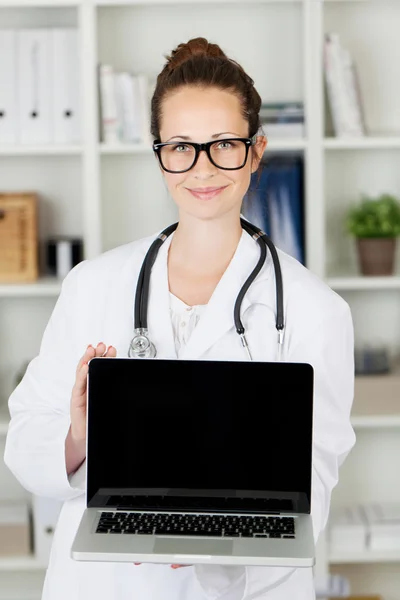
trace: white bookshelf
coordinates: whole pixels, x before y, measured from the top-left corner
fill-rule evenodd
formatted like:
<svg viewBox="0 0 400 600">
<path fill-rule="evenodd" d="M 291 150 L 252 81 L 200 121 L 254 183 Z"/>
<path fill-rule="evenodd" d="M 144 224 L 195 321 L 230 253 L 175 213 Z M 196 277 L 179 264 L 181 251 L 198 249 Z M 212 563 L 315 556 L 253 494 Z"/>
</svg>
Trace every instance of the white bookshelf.
<svg viewBox="0 0 400 600">
<path fill-rule="evenodd" d="M 303 152 L 305 162 L 306 255 L 308 267 L 348 301 L 353 311 L 356 344 L 378 339 L 387 343 L 393 357 L 400 355 L 400 248 L 395 275 L 391 277 L 360 277 L 353 243 L 342 230 L 343 211 L 363 192 L 371 194 L 387 191 L 399 196 L 400 118 L 398 64 L 394 59 L 400 52 L 397 24 L 400 20 L 400 3 L 389 0 L 121 0 L 0 0 L 0 27 L 78 26 L 81 34 L 81 60 L 82 142 L 77 145 L 0 146 L 0 181 L 6 190 L 36 189 L 43 197 L 39 236 L 63 234 L 83 237 L 86 257 L 92 257 L 112 247 L 149 234 L 175 220 L 176 211 L 167 195 L 150 146 L 144 144 L 107 146 L 99 143 L 96 68 L 98 62 L 109 62 L 119 69 L 142 70 L 153 78 L 163 66 L 163 56 L 179 42 L 201 34 L 216 41 L 251 74 L 264 101 L 305 101 L 307 128 L 305 139 L 270 139 L 266 152 Z M 343 468 L 331 502 L 400 500 L 400 484 L 396 456 L 400 456 L 400 405 L 393 393 L 382 391 L 396 375 L 377 381 L 377 390 L 372 399 L 363 392 L 357 392 L 351 419 L 357 434 L 357 444 Z M 42 333 L 61 288 L 61 282 L 47 276 L 32 284 L 0 284 L 0 400 L 7 398 L 13 386 L 13 375 L 25 360 L 37 353 Z M 367 124 L 372 134 L 360 139 L 335 139 L 325 125 L 325 106 L 322 70 L 322 43 L 324 31 L 337 30 L 357 62 Z M 379 579 L 382 590 L 365 589 L 358 568 L 364 564 L 378 576 L 384 564 L 400 562 L 400 553 L 335 556 L 321 550 L 316 561 L 318 572 L 343 568 L 354 584 L 354 593 L 377 592 L 395 598 L 400 588 L 400 568 Z M 7 590 L 7 598 L 33 599 L 18 577 L 19 571 L 39 572 L 42 568 L 31 556 L 24 559 L 0 558 L 0 590 Z M 8 419 L 0 414 L 0 451 L 7 431 Z M 225 22 L 229 5 L 229 29 L 220 25 Z M 248 30 L 257 43 L 248 44 Z M 13 485 L 16 496 L 26 493 Z M 4 477 L 0 468 L 0 491 Z"/>
</svg>

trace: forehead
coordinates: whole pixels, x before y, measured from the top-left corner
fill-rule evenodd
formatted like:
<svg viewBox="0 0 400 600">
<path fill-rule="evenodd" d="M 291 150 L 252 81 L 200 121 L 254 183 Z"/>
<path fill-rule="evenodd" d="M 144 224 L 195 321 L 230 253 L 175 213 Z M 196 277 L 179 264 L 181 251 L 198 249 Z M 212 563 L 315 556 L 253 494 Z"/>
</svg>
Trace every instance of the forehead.
<svg viewBox="0 0 400 600">
<path fill-rule="evenodd" d="M 204 89 L 187 86 L 166 96 L 162 104 L 161 127 L 160 131 L 162 141 L 174 136 L 187 136 L 196 141 L 210 140 L 211 135 L 222 132 L 233 132 L 245 137 L 248 135 L 248 124 L 242 114 L 240 102 L 237 96 L 231 92 L 214 88 L 208 88 Z"/>
</svg>

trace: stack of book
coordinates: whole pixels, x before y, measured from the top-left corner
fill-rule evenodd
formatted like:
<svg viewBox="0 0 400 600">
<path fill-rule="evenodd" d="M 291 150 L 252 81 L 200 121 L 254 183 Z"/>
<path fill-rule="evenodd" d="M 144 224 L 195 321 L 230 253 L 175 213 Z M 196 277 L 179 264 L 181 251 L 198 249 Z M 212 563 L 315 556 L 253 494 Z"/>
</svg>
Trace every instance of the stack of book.
<svg viewBox="0 0 400 600">
<path fill-rule="evenodd" d="M 100 64 L 98 70 L 99 95 L 100 103 L 100 138 L 103 143 L 112 145 L 122 143 L 150 144 L 150 104 L 153 88 L 145 74 L 133 74 L 129 72 L 118 72 L 111 64 Z"/>
<path fill-rule="evenodd" d="M 304 105 L 300 102 L 283 102 L 281 103 L 263 103 L 260 110 L 260 118 L 264 132 L 268 138 L 303 138 L 305 133 L 304 118 Z"/>
<path fill-rule="evenodd" d="M 328 529 L 328 540 L 331 553 L 354 553 L 368 551 L 373 552 L 400 551 L 400 503 L 379 503 L 375 502 L 361 505 L 347 506 L 331 510 Z"/>
<path fill-rule="evenodd" d="M 344 47 L 337 32 L 325 33 L 324 48 L 324 68 L 327 97 L 335 137 L 360 137 L 366 135 L 366 129 L 361 98 L 361 94 L 356 66 L 348 49 Z"/>
</svg>

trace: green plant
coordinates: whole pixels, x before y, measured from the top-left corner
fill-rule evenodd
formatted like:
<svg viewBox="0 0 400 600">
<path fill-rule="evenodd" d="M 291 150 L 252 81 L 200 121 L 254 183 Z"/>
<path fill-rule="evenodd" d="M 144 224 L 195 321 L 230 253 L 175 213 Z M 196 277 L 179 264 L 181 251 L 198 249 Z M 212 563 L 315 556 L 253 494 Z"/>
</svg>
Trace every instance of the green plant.
<svg viewBox="0 0 400 600">
<path fill-rule="evenodd" d="M 381 238 L 396 237 L 400 235 L 400 203 L 398 199 L 391 195 L 387 194 L 382 194 L 376 198 L 372 198 L 362 195 L 362 201 L 356 206 L 352 206 L 347 213 L 345 221 L 345 226 L 348 233 L 358 238 Z"/>
</svg>

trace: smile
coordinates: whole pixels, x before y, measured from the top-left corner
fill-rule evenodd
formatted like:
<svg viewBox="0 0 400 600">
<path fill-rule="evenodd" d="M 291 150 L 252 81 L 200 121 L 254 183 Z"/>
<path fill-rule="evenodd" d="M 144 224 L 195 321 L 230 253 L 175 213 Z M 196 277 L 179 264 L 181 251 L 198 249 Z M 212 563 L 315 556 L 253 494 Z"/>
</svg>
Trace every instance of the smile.
<svg viewBox="0 0 400 600">
<path fill-rule="evenodd" d="M 228 186 L 224 186 L 220 187 L 215 187 L 193 188 L 191 189 L 187 188 L 190 193 L 195 197 L 201 200 L 208 200 L 212 199 L 221 193 Z"/>
</svg>

